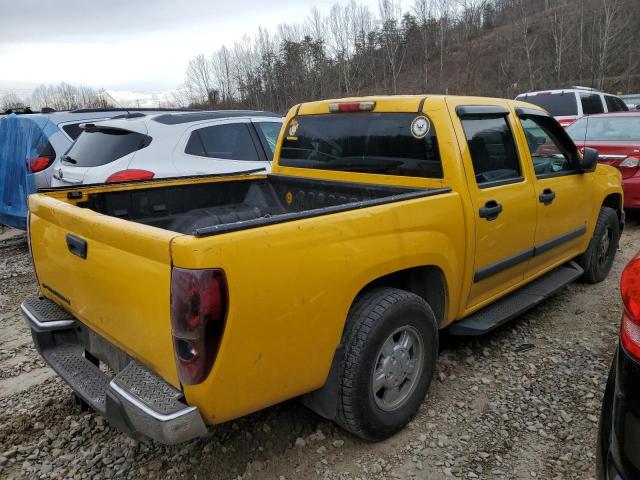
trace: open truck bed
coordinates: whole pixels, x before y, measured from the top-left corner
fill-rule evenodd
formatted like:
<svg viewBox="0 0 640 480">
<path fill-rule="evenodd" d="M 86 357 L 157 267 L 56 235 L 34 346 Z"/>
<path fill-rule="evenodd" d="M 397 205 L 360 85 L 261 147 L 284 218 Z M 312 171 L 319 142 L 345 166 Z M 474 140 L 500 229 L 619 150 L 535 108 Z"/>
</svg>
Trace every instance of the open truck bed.
<svg viewBox="0 0 640 480">
<path fill-rule="evenodd" d="M 89 193 L 87 199 L 78 203 L 77 207 L 88 208 L 96 212 L 180 233 L 205 236 L 360 208 L 439 193 L 441 189 L 421 189 L 330 181 L 273 175 L 220 182 L 158 187 L 151 185 L 147 188 L 96 193 Z"/>
</svg>

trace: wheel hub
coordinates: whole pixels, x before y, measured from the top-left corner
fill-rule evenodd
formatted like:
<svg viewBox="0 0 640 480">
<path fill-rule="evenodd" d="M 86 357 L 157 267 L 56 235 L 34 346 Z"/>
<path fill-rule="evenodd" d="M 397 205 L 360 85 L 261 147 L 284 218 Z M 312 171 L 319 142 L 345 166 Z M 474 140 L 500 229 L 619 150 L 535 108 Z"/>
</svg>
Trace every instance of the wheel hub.
<svg viewBox="0 0 640 480">
<path fill-rule="evenodd" d="M 408 326 L 398 329 L 386 339 L 379 351 L 373 373 L 372 389 L 376 403 L 382 409 L 388 411 L 396 409 L 410 396 L 418 382 L 422 368 L 423 360 L 423 346 L 421 337 L 415 328 Z"/>
</svg>

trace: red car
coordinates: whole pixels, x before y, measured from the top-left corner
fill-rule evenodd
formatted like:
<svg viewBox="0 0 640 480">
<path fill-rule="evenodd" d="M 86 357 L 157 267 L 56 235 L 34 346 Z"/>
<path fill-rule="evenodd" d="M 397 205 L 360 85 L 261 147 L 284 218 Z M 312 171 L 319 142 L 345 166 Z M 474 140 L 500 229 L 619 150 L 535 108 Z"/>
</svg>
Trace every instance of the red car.
<svg viewBox="0 0 640 480">
<path fill-rule="evenodd" d="M 569 134 L 579 148 L 590 147 L 597 149 L 599 154 L 599 159 L 603 163 L 617 167 L 623 174 L 624 208 L 640 208 L 640 111 L 593 115 L 582 117 L 566 129 Z"/>
</svg>

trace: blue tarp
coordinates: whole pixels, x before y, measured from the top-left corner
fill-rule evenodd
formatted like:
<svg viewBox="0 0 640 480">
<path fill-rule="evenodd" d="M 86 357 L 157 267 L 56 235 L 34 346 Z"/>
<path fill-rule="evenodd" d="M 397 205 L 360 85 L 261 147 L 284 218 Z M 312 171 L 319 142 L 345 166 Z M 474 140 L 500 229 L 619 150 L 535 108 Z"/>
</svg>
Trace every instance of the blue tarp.
<svg viewBox="0 0 640 480">
<path fill-rule="evenodd" d="M 25 230 L 28 211 L 27 196 L 36 191 L 34 175 L 29 171 L 28 164 L 29 160 L 39 155 L 38 149 L 57 131 L 57 127 L 50 122 L 46 117 L 19 116 L 15 114 L 11 114 L 0 120 L 0 224 L 6 225 Z"/>
</svg>

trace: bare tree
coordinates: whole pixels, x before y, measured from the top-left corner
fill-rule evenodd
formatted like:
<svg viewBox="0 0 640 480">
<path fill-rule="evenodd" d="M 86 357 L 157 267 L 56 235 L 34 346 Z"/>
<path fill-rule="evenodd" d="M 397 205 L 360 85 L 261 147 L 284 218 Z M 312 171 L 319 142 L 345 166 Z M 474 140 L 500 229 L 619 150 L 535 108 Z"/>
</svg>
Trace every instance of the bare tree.
<svg viewBox="0 0 640 480">
<path fill-rule="evenodd" d="M 0 101 L 0 110 L 3 111 L 11 110 L 24 109 L 26 105 L 23 100 L 18 97 L 15 93 L 10 92 L 3 95 Z"/>
<path fill-rule="evenodd" d="M 599 88 L 603 88 L 606 71 L 612 45 L 621 31 L 615 23 L 622 10 L 622 4 L 620 0 L 599 0 L 601 9 L 598 24 L 598 47 L 597 51 L 598 57 L 597 70 L 597 84 Z"/>
<path fill-rule="evenodd" d="M 406 51 L 406 42 L 399 27 L 401 15 L 401 6 L 399 1 L 389 0 L 379 0 L 379 9 L 381 20 L 380 42 L 388 64 L 391 81 L 391 92 L 396 94 L 398 90 L 398 77 L 402 68 Z"/>
<path fill-rule="evenodd" d="M 420 23 L 420 28 L 422 44 L 421 47 L 423 56 L 422 60 L 423 64 L 423 87 L 425 92 L 428 91 L 429 81 L 429 58 L 430 36 L 430 23 L 432 16 L 433 0 L 415 0 L 413 7 L 413 11 Z"/>
<path fill-rule="evenodd" d="M 530 18 L 527 13 L 525 0 L 517 0 L 518 23 L 517 21 L 518 28 L 521 32 L 522 47 L 524 51 L 527 69 L 528 83 L 529 90 L 535 90 L 534 64 L 534 58 L 533 60 L 534 49 L 537 41 L 537 37 L 531 35 L 530 30 Z"/>
<path fill-rule="evenodd" d="M 572 35 L 575 29 L 575 22 L 572 21 L 570 16 L 563 12 L 559 12 L 555 10 L 550 18 L 551 35 L 553 40 L 553 69 L 555 81 L 559 84 L 562 78 L 562 70 L 565 54 L 571 47 L 574 43 Z"/>
<path fill-rule="evenodd" d="M 214 89 L 212 66 L 210 60 L 201 53 L 190 60 L 187 67 L 186 74 L 185 83 L 190 91 L 198 98 L 200 102 L 205 102 L 212 106 L 214 99 L 212 93 Z"/>
</svg>

